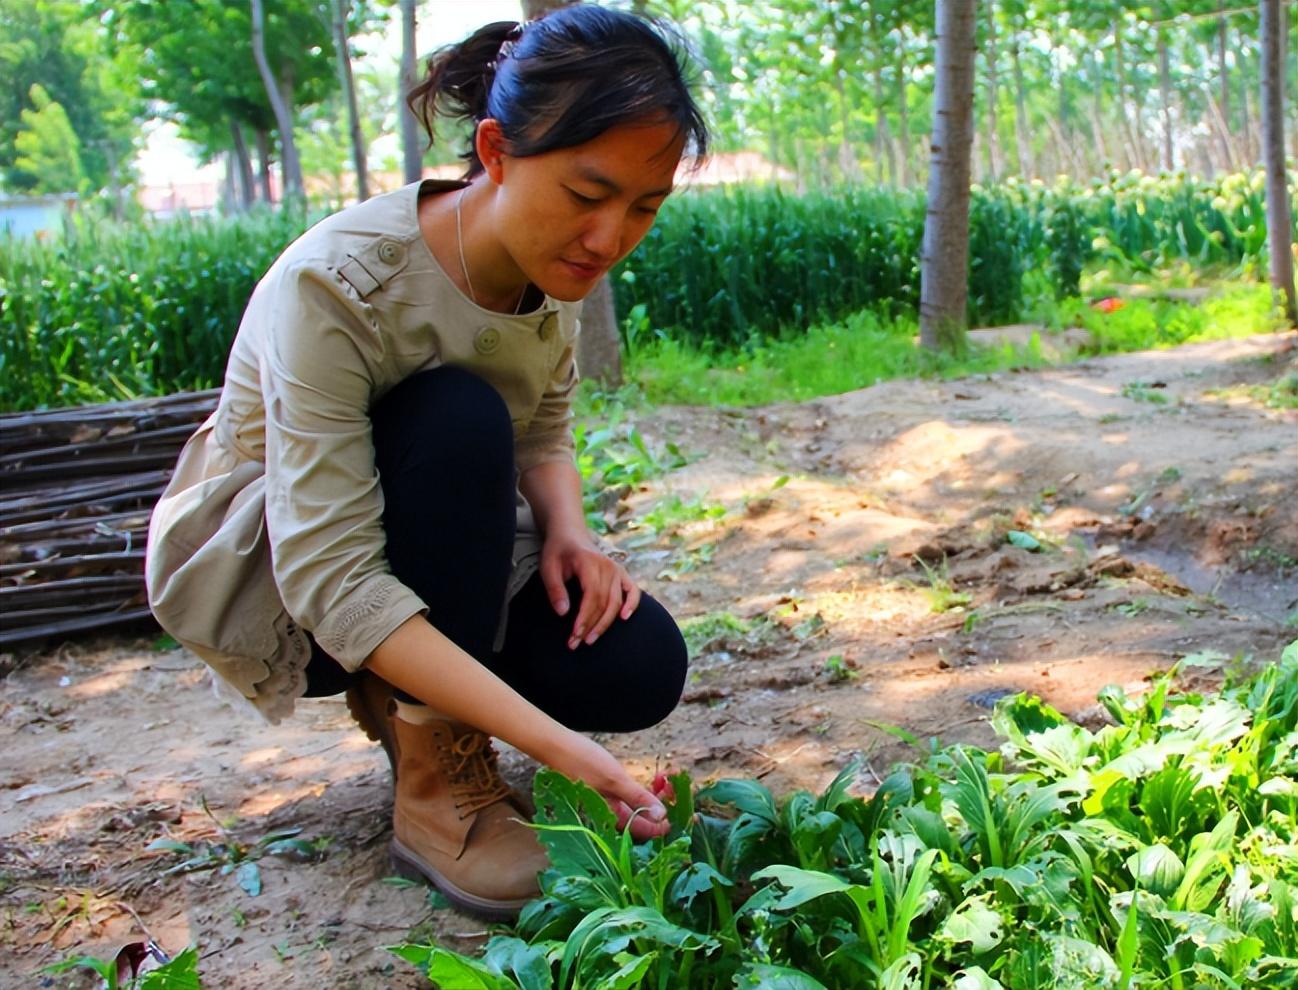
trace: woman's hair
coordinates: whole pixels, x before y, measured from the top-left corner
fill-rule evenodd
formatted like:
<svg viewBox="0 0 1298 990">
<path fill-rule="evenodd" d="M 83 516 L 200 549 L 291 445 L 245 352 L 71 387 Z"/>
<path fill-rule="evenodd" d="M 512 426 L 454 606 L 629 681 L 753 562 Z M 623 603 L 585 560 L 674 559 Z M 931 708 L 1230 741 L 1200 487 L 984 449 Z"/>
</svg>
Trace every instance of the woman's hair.
<svg viewBox="0 0 1298 990">
<path fill-rule="evenodd" d="M 436 117 L 442 116 L 476 123 L 488 117 L 498 120 L 512 156 L 523 157 L 581 144 L 618 125 L 649 120 L 674 122 L 696 158 L 707 154 L 708 128 L 685 80 L 686 44 L 670 27 L 635 15 L 583 3 L 560 8 L 524 25 L 511 22 L 490 23 L 460 43 L 439 50 L 428 60 L 426 78 L 407 95 L 408 106 L 427 131 L 431 147 Z M 484 169 L 471 143 L 461 157 L 468 161 L 470 178 Z"/>
</svg>

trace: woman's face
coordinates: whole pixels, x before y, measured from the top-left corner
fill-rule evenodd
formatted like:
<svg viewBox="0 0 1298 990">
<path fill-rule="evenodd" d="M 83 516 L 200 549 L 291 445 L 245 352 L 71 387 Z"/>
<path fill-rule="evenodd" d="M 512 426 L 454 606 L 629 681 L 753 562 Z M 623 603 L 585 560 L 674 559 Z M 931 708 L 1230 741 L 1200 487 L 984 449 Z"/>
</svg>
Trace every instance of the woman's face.
<svg viewBox="0 0 1298 990">
<path fill-rule="evenodd" d="M 603 275 L 637 245 L 652 225 L 659 208 L 672 188 L 673 178 L 684 147 L 684 137 L 673 122 L 619 125 L 582 145 L 525 157 L 514 157 L 497 151 L 482 158 L 489 177 L 496 183 L 493 209 L 494 233 L 521 275 L 548 295 L 570 302 L 586 297 Z"/>
</svg>

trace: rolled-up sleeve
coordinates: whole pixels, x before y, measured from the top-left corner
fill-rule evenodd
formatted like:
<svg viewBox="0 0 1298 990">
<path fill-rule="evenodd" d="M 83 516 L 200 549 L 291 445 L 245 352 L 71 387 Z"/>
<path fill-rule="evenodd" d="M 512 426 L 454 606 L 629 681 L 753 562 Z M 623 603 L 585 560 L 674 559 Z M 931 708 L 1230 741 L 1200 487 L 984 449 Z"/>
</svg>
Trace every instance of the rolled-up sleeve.
<svg viewBox="0 0 1298 990">
<path fill-rule="evenodd" d="M 416 594 L 390 574 L 382 525 L 383 499 L 375 464 L 369 413 L 384 348 L 368 306 L 326 267 L 302 264 L 276 274 L 280 284 L 269 287 L 270 343 L 261 376 L 266 415 L 266 516 L 275 579 L 288 614 L 346 669 L 355 670 L 396 627 L 426 607 Z"/>
<path fill-rule="evenodd" d="M 572 462 L 575 456 L 572 432 L 572 400 L 579 378 L 575 356 L 576 338 L 576 332 L 565 343 L 527 430 L 516 442 L 516 464 L 520 473 L 540 464 L 554 462 Z"/>
</svg>

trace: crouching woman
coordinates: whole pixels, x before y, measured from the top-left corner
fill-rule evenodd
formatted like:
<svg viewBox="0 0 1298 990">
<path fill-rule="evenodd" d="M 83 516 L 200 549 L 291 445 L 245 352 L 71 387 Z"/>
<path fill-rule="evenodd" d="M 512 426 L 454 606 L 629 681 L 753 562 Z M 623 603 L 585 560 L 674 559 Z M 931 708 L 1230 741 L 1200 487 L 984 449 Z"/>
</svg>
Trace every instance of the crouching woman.
<svg viewBox="0 0 1298 990">
<path fill-rule="evenodd" d="M 640 837 L 665 832 L 662 806 L 608 751 L 583 733 L 632 731 L 656 724 L 676 706 L 685 679 L 685 648 L 673 619 L 600 549 L 585 525 L 570 432 L 579 301 L 651 228 L 685 150 L 705 151 L 707 131 L 683 78 L 679 50 L 659 26 L 629 14 L 578 4 L 526 25 L 493 24 L 434 57 L 410 104 L 430 132 L 437 115 L 463 118 L 473 126 L 465 181 L 418 183 L 353 206 L 317 224 L 284 251 L 253 292 L 235 339 L 218 408 L 187 445 L 151 522 L 147 563 L 149 602 L 162 625 L 272 721 L 290 714 L 298 697 L 346 693 L 350 711 L 392 759 L 395 782 L 392 852 L 399 869 L 424 876 L 461 907 L 488 917 L 509 917 L 535 894 L 545 855 L 496 767 L 491 736 L 598 790 Z"/>
</svg>

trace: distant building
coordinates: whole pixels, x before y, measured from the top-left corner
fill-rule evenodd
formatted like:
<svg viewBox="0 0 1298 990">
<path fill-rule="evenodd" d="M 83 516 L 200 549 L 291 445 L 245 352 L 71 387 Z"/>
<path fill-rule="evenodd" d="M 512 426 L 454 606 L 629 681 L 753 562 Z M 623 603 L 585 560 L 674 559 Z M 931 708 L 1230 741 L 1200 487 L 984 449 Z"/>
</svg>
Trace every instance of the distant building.
<svg viewBox="0 0 1298 990">
<path fill-rule="evenodd" d="M 166 217 L 182 212 L 194 214 L 206 213 L 215 210 L 221 199 L 221 189 L 219 181 L 199 179 L 187 182 L 172 182 L 165 185 L 146 185 L 139 188 L 137 198 L 142 208 L 155 216 Z"/>
<path fill-rule="evenodd" d="M 797 177 L 793 171 L 772 162 L 759 152 L 752 151 L 722 152 L 711 154 L 698 170 L 690 170 L 691 161 L 684 161 L 677 175 L 677 182 L 682 186 L 700 187 L 746 183 L 785 182 L 795 182 Z"/>
<path fill-rule="evenodd" d="M 63 193 L 34 196 L 12 196 L 0 195 L 0 230 L 18 236 L 38 236 L 60 229 L 66 216 L 74 210 L 78 200 L 75 193 Z"/>
</svg>

